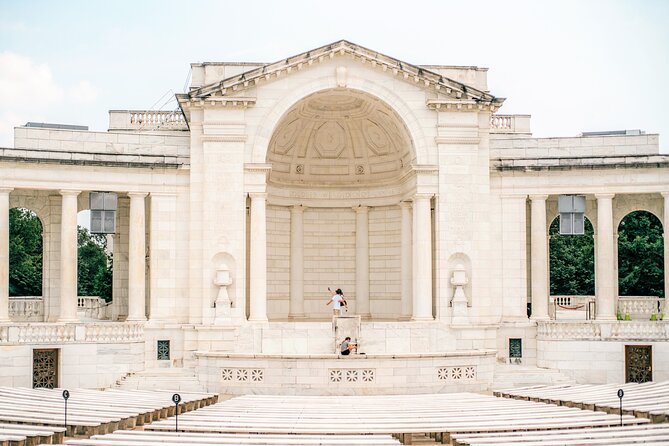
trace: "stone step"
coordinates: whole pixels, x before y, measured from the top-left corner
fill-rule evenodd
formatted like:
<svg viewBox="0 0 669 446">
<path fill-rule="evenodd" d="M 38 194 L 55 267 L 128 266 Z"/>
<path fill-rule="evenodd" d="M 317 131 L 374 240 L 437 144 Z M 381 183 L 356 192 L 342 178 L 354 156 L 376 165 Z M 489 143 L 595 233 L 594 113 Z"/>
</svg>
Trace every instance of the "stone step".
<svg viewBox="0 0 669 446">
<path fill-rule="evenodd" d="M 151 369 L 139 372 L 131 373 L 120 379 L 116 383 L 115 388 L 125 389 L 148 390 L 162 390 L 179 391 L 202 392 L 206 391 L 192 370 L 182 369 L 164 368 L 166 369 Z"/>
<path fill-rule="evenodd" d="M 497 364 L 494 372 L 492 390 L 508 389 L 527 386 L 538 385 L 575 384 L 575 380 L 557 370 L 535 367 L 504 364 Z"/>
<path fill-rule="evenodd" d="M 433 445 L 438 443 L 432 438 L 424 434 L 420 434 L 414 433 L 411 438 L 411 444 L 414 445 Z"/>
</svg>

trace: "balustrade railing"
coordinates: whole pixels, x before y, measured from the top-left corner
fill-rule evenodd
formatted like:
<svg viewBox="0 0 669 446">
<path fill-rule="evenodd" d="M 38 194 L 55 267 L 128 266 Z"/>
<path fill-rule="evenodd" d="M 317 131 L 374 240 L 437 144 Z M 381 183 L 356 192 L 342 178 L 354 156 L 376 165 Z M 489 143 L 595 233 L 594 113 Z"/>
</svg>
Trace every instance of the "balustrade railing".
<svg viewBox="0 0 669 446">
<path fill-rule="evenodd" d="M 594 318 L 595 314 L 595 296 L 550 296 L 549 307 L 549 312 L 551 319 L 558 320 L 573 320 L 577 319 L 584 320 L 589 320 Z"/>
<path fill-rule="evenodd" d="M 110 110 L 110 130 L 177 130 L 179 131 L 188 130 L 187 123 L 183 114 L 179 111 L 161 111 L 139 110 Z"/>
<path fill-rule="evenodd" d="M 631 320 L 649 320 L 654 313 L 657 319 L 661 319 L 665 311 L 665 299 L 663 298 L 647 296 L 621 296 L 618 300 L 618 313 L 624 318 L 628 315 Z"/>
<path fill-rule="evenodd" d="M 144 342 L 144 325 L 140 322 L 102 322 L 100 323 L 46 323 L 6 324 L 0 325 L 0 344 L 61 344 L 78 342 L 83 343 L 117 343 Z"/>
<path fill-rule="evenodd" d="M 578 322 L 568 321 L 539 321 L 537 328 L 537 339 L 542 340 L 589 340 L 662 341 L 669 340 L 669 323 L 664 321 L 595 321 Z"/>
<path fill-rule="evenodd" d="M 96 296 L 78 296 L 78 315 L 82 318 L 97 320 L 104 320 L 109 318 L 108 312 L 108 308 L 110 308 L 110 303 L 106 302 L 103 298 Z"/>
<path fill-rule="evenodd" d="M 43 307 L 43 299 L 40 297 L 9 297 L 9 313 L 10 319 L 17 321 L 31 322 L 42 321 L 44 312 Z"/>
<path fill-rule="evenodd" d="M 515 133 L 530 134 L 530 115 L 507 115 L 495 114 L 490 116 L 490 133 Z"/>
</svg>

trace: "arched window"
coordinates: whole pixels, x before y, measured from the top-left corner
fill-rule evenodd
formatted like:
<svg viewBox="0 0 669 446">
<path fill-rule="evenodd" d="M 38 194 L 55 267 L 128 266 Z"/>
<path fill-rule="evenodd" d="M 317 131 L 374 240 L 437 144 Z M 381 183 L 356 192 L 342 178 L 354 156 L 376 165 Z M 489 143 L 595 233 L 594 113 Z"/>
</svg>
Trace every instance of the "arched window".
<svg viewBox="0 0 669 446">
<path fill-rule="evenodd" d="M 618 227 L 618 262 L 619 296 L 653 296 L 664 297 L 663 244 L 663 231 L 661 221 L 653 214 L 646 211 L 634 211 L 624 217 Z"/>
<path fill-rule="evenodd" d="M 11 208 L 9 212 L 9 295 L 13 297 L 20 296 L 42 296 L 43 258 L 43 226 L 35 212 L 24 208 Z"/>
<path fill-rule="evenodd" d="M 555 218 L 551 224 L 549 231 L 550 237 L 550 295 L 571 296 L 577 295 L 590 296 L 595 295 L 594 256 L 594 232 L 591 222 L 585 217 L 585 235 L 559 235 L 559 218 Z"/>
</svg>

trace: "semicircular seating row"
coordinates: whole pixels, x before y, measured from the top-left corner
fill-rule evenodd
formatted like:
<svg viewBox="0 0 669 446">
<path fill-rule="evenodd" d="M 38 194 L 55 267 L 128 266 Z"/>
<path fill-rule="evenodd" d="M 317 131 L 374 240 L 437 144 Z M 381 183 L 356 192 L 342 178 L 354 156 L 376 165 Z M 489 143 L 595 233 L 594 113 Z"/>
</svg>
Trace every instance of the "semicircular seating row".
<svg viewBox="0 0 669 446">
<path fill-rule="evenodd" d="M 666 444 L 669 439 L 669 425 L 652 425 L 648 419 L 627 415 L 623 416 L 552 404 L 469 393 L 449 394 L 377 396 L 279 396 L 249 395 L 235 398 L 179 416 L 178 424 L 179 432 L 175 432 L 175 418 L 160 420 L 144 426 L 144 431 L 119 431 L 109 435 L 97 435 L 89 439 L 68 440 L 65 444 L 84 446 L 105 446 L 132 445 L 138 446 L 215 444 L 298 445 L 326 444 L 333 445 L 398 444 L 390 435 L 408 445 L 420 437 L 430 436 L 441 443 L 459 445 L 487 445 L 514 444 L 521 440 L 523 446 L 575 444 L 624 445 L 641 439 L 650 444 Z"/>
</svg>

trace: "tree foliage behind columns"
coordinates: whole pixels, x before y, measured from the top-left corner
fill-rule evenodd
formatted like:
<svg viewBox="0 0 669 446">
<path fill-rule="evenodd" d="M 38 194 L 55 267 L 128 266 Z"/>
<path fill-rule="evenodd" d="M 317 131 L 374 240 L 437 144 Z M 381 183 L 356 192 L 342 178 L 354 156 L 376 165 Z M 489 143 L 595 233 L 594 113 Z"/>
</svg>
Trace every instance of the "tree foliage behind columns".
<svg viewBox="0 0 669 446">
<path fill-rule="evenodd" d="M 591 296 L 595 294 L 594 252 L 594 232 L 591 222 L 585 218 L 585 235 L 559 235 L 559 218 L 554 219 L 550 227 L 550 295 L 578 295 Z"/>
<path fill-rule="evenodd" d="M 42 223 L 34 212 L 23 208 L 11 208 L 9 212 L 9 296 L 42 296 L 43 236 Z"/>
<path fill-rule="evenodd" d="M 78 226 L 78 296 L 98 296 L 103 298 L 108 302 L 112 300 L 112 256 L 107 249 L 107 240 L 105 234 L 92 234 L 85 228 Z"/>
<path fill-rule="evenodd" d="M 655 296 L 664 297 L 663 234 L 662 224 L 656 216 L 646 211 L 635 211 L 624 217 L 618 228 L 619 296 Z"/>
</svg>

